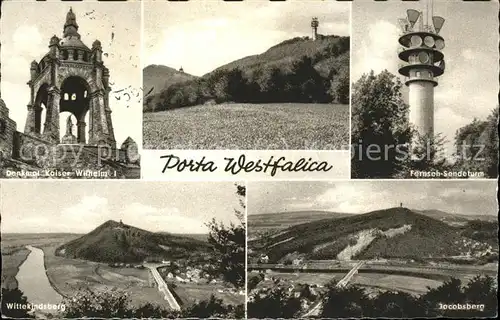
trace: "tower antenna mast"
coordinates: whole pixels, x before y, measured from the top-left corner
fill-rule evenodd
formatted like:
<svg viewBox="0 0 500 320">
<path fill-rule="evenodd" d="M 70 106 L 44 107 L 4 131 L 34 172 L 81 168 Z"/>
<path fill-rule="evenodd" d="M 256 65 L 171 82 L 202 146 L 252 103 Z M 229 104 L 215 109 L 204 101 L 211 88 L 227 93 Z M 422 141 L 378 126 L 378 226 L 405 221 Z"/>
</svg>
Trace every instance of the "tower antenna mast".
<svg viewBox="0 0 500 320">
<path fill-rule="evenodd" d="M 425 28 L 429 27 L 428 26 L 428 21 L 429 5 L 429 0 L 427 0 L 425 1 L 426 9 L 426 13 Z"/>
<path fill-rule="evenodd" d="M 438 85 L 436 78 L 442 75 L 445 69 L 444 55 L 442 51 L 444 48 L 444 39 L 439 33 L 444 23 L 445 19 L 439 16 L 432 16 L 429 22 L 429 10 L 433 10 L 433 0 L 425 0 L 425 17 L 423 10 L 407 9 L 407 22 L 412 27 L 418 23 L 417 27 L 411 29 L 411 32 L 404 33 L 400 36 L 398 41 L 402 48 L 398 53 L 399 58 L 405 62 L 399 66 L 399 73 L 405 77 L 405 83 L 409 88 L 410 121 L 417 129 L 420 135 L 430 137 L 434 136 L 434 87 Z"/>
</svg>

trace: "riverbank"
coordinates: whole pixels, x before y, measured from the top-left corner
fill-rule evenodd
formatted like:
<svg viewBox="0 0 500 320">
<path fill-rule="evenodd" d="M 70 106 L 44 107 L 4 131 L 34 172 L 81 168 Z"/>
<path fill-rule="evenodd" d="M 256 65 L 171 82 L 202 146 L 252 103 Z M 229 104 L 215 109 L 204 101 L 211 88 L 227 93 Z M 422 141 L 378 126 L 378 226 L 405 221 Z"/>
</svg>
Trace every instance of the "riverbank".
<svg viewBox="0 0 500 320">
<path fill-rule="evenodd" d="M 38 248 L 42 250 L 44 254 L 44 258 L 43 261 L 45 273 L 49 282 L 50 285 L 54 290 L 55 291 L 64 298 L 69 299 L 70 297 L 69 295 L 65 294 L 60 290 L 57 287 L 54 282 L 54 281 L 49 275 L 47 263 L 47 250 L 51 250 L 49 249 L 53 247 L 48 247 L 50 248 Z"/>
<path fill-rule="evenodd" d="M 25 261 L 29 255 L 31 251 L 25 248 L 25 246 L 21 246 L 17 247 L 2 247 L 2 283 L 1 288 L 14 289 L 18 288 L 19 284 L 16 278 L 20 267 Z"/>
</svg>

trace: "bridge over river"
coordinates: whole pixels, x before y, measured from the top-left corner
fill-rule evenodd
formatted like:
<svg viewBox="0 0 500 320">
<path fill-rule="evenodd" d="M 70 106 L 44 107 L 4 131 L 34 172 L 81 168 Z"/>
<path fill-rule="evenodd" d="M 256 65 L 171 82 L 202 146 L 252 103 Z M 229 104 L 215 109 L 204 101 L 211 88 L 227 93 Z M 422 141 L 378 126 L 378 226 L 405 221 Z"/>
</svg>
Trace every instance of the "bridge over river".
<svg viewBox="0 0 500 320">
<path fill-rule="evenodd" d="M 152 264 L 144 264 L 144 266 L 148 268 L 157 284 L 158 290 L 162 293 L 163 293 L 165 299 L 168 303 L 171 309 L 176 311 L 180 311 L 181 310 L 180 306 L 170 290 L 169 289 L 167 284 L 161 276 L 158 271 L 158 268 L 162 267 L 164 265 Z"/>
<path fill-rule="evenodd" d="M 357 274 L 359 268 L 360 268 L 364 265 L 365 261 L 359 261 L 359 262 L 355 264 L 353 268 L 338 282 L 336 286 L 338 287 L 342 287 L 346 286 L 355 274 Z M 322 305 L 322 300 L 320 299 L 319 301 L 312 306 L 309 310 L 304 313 L 301 317 L 309 317 L 318 316 L 321 311 Z"/>
</svg>

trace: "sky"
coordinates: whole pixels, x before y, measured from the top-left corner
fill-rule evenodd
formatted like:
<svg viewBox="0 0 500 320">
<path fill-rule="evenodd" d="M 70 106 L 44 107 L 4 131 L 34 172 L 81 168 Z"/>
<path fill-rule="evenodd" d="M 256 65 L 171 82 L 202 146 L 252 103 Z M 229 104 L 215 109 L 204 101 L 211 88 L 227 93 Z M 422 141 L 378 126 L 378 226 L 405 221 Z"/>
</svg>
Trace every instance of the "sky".
<svg viewBox="0 0 500 320">
<path fill-rule="evenodd" d="M 12 180 L 1 184 L 1 212 L 2 216 L 1 233 L 87 233 L 108 220 L 123 221 L 123 223 L 154 232 L 165 232 L 189 234 L 201 234 L 209 232 L 205 224 L 213 218 L 226 224 L 236 219 L 234 210 L 240 208 L 239 198 L 236 194 L 236 188 L 233 182 L 175 182 L 103 181 L 98 183 L 90 181 L 16 181 Z"/>
<path fill-rule="evenodd" d="M 447 180 L 443 181 L 431 180 L 408 181 L 402 180 L 386 180 L 372 181 L 355 180 L 351 181 L 327 182 L 318 181 L 314 182 L 291 181 L 271 182 L 250 182 L 247 189 L 248 199 L 247 203 L 248 215 L 283 212 L 315 210 L 357 214 L 399 206 L 402 201 L 404 207 L 419 210 L 441 210 L 451 214 L 486 215 L 497 215 L 496 186 L 496 181 L 491 180 L 477 181 L 465 181 Z"/>
<path fill-rule="evenodd" d="M 138 99 L 142 98 L 142 72 L 140 67 L 141 35 L 141 6 L 139 2 L 104 3 L 100 2 L 62 2 L 9 1 L 2 3 L 1 34 L 1 66 L 2 70 L 1 89 L 2 98 L 10 110 L 10 117 L 17 122 L 17 130 L 23 132 L 27 113 L 27 107 L 30 97 L 30 89 L 26 83 L 30 78 L 30 63 L 34 60 L 39 61 L 48 51 L 49 40 L 54 35 L 61 38 L 67 13 L 72 6 L 82 40 L 90 49 L 95 39 L 100 39 L 104 51 L 108 56 L 103 56 L 104 63 L 110 70 L 110 81 L 113 90 L 110 94 L 110 107 L 112 111 L 112 119 L 118 148 L 129 135 L 142 147 L 142 102 Z M 65 112 L 60 115 L 61 136 L 65 134 L 66 120 L 69 113 Z M 129 101 L 124 91 L 133 96 Z M 112 92 L 127 89 L 119 93 Z M 72 132 L 76 134 L 75 127 Z"/>
<path fill-rule="evenodd" d="M 498 16 L 499 6 L 498 1 L 480 2 L 465 2 L 461 0 L 435 0 L 433 8 L 434 15 L 443 16 L 446 20 L 440 34 L 445 40 L 444 52 L 446 65 L 445 73 L 438 80 L 439 84 L 435 89 L 435 133 L 443 133 L 449 142 L 445 146 L 451 150 L 456 130 L 472 121 L 475 117 L 484 120 L 498 104 L 498 45 L 499 41 L 498 28 Z M 366 0 L 355 0 L 352 7 L 352 54 L 351 79 L 355 82 L 365 73 L 373 70 L 377 73 L 385 69 L 398 76 L 397 67 L 400 62 L 397 56 L 399 27 L 397 18 L 405 18 L 407 9 L 412 8 L 425 11 L 425 1 L 413 2 L 405 2 L 393 0 L 383 3 Z M 407 99 L 407 87 L 403 93 Z"/>
<path fill-rule="evenodd" d="M 317 33 L 326 35 L 333 34 L 347 37 L 350 33 L 350 3 L 333 1 L 301 1 L 271 2 L 267 0 L 246 0 L 242 2 L 225 2 L 221 0 L 192 0 L 188 2 L 172 2 L 166 1 L 144 2 L 144 67 L 153 64 L 165 65 L 177 69 L 182 66 L 185 72 L 198 76 L 205 74 L 220 66 L 249 55 L 259 54 L 282 41 L 301 36 L 311 36 L 310 24 L 312 17 L 318 17 L 320 25 Z"/>
</svg>

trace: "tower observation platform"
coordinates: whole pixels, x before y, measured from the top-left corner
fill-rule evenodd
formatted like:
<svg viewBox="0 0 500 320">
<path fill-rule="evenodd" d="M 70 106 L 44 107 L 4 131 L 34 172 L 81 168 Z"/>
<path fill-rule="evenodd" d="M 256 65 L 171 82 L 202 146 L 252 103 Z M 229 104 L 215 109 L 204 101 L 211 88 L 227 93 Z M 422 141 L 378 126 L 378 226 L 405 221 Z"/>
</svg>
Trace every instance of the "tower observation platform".
<svg viewBox="0 0 500 320">
<path fill-rule="evenodd" d="M 445 70 L 445 64 L 443 50 L 445 46 L 444 39 L 439 33 L 444 23 L 445 19 L 438 16 L 432 16 L 432 23 L 429 25 L 428 8 L 426 13 L 412 9 L 408 9 L 406 18 L 399 20 L 401 31 L 398 41 L 401 46 L 398 52 L 398 58 L 404 62 L 399 65 L 399 73 L 405 77 L 405 83 L 409 88 L 410 121 L 422 136 L 428 136 L 432 137 L 434 134 L 434 89 L 438 84 L 436 78 L 442 75 Z"/>
</svg>

